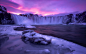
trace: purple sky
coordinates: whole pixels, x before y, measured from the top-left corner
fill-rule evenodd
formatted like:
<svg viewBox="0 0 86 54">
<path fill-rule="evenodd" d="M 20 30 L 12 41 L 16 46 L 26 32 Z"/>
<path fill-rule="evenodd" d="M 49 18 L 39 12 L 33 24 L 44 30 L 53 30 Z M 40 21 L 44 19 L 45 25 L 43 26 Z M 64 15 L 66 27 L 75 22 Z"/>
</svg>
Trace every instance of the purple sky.
<svg viewBox="0 0 86 54">
<path fill-rule="evenodd" d="M 86 0 L 0 0 L 0 5 L 1 5 L 7 8 L 7 11 L 11 13 L 18 14 L 32 13 L 35 14 L 40 14 L 45 16 L 46 15 L 52 15 L 62 13 L 69 13 L 79 11 L 86 11 Z"/>
</svg>

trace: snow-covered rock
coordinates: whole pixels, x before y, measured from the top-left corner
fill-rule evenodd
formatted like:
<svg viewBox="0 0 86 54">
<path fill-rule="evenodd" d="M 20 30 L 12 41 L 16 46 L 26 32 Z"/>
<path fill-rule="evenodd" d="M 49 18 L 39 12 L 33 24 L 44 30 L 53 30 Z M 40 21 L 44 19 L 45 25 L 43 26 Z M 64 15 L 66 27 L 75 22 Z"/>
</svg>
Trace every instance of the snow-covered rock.
<svg viewBox="0 0 86 54">
<path fill-rule="evenodd" d="M 26 37 L 27 37 L 33 36 L 37 33 L 32 30 L 26 30 L 21 33 Z"/>
<path fill-rule="evenodd" d="M 23 31 L 22 34 L 22 39 L 25 41 L 30 41 L 31 43 L 40 44 L 46 45 L 51 43 L 51 39 L 49 40 L 45 39 L 47 38 L 40 37 L 37 33 L 32 30 L 25 30 L 27 31 Z"/>
</svg>

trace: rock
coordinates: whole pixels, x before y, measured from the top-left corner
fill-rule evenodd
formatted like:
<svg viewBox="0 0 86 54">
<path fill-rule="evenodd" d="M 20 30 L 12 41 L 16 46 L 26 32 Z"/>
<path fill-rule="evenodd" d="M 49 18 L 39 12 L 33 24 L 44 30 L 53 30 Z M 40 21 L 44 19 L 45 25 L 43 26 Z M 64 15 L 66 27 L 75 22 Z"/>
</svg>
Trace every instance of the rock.
<svg viewBox="0 0 86 54">
<path fill-rule="evenodd" d="M 86 23 L 86 11 L 82 12 L 84 13 L 80 13 L 76 14 L 76 18 L 75 18 L 77 21 L 77 23 Z"/>
<path fill-rule="evenodd" d="M 27 37 L 32 36 L 34 36 L 36 33 L 32 30 L 26 30 L 22 32 L 22 35 Z"/>
<path fill-rule="evenodd" d="M 3 44 L 4 43 L 8 40 L 9 40 L 9 37 L 5 36 L 0 36 L 0 48 Z"/>
<path fill-rule="evenodd" d="M 13 51 L 15 47 L 18 47 L 20 45 L 18 44 L 7 48 L 9 51 Z"/>
<path fill-rule="evenodd" d="M 37 35 L 35 34 L 37 33 L 32 30 L 26 30 L 21 33 L 23 34 L 21 39 L 26 43 L 29 41 L 30 42 L 36 44 L 46 45 L 51 43 L 51 40 L 48 40 L 44 38 Z"/>
<path fill-rule="evenodd" d="M 28 28 L 24 27 L 15 27 L 14 30 L 21 31 L 28 30 Z"/>
<path fill-rule="evenodd" d="M 37 44 L 46 45 L 51 43 L 51 40 L 46 40 L 45 38 L 41 37 L 30 37 L 32 38 L 28 38 L 27 40 L 23 38 L 23 41 L 26 42 L 28 41 L 32 43 Z"/>
<path fill-rule="evenodd" d="M 13 51 L 14 49 L 13 45 L 12 47 L 6 48 L 10 51 Z"/>
<path fill-rule="evenodd" d="M 0 24 L 14 24 L 14 22 L 11 18 L 11 14 L 6 12 L 8 11 L 7 10 L 4 6 L 0 6 Z"/>
</svg>

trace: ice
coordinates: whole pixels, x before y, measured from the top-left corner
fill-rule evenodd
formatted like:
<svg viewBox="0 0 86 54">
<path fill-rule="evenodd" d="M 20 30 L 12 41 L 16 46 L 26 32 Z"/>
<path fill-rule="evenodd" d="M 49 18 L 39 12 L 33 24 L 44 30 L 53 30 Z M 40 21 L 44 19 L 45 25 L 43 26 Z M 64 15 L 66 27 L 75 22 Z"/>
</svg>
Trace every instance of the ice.
<svg viewBox="0 0 86 54">
<path fill-rule="evenodd" d="M 68 24 L 79 25 L 86 25 L 86 23 L 70 23 Z"/>
<path fill-rule="evenodd" d="M 50 54 L 50 50 L 48 49 L 44 49 L 42 50 L 25 50 L 26 53 L 35 54 Z"/>
<path fill-rule="evenodd" d="M 15 31 L 13 28 L 18 26 L 5 25 L 0 25 L 0 33 L 8 34 L 15 35 L 16 34 L 17 35 L 21 34 L 19 35 L 22 35 L 22 31 Z"/>
</svg>

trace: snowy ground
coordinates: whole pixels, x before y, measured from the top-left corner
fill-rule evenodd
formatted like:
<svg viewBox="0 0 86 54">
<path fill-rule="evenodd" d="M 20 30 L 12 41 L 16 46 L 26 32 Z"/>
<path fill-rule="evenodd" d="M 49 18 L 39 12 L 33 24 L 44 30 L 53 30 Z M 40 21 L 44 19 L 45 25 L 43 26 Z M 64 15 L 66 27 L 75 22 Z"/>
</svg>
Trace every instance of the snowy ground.
<svg viewBox="0 0 86 54">
<path fill-rule="evenodd" d="M 41 45 L 39 46 L 40 45 L 29 44 L 31 43 L 27 44 L 23 43 L 23 42 L 20 38 L 21 34 L 22 36 L 22 31 L 16 31 L 12 29 L 15 27 L 19 27 L 14 25 L 13 26 L 9 25 L 0 25 L 0 34 L 7 34 L 7 35 L 9 38 L 9 40 L 5 42 L 5 43 L 1 45 L 0 54 L 7 54 L 5 53 L 10 54 L 21 54 L 19 53 L 24 54 L 29 54 L 27 53 L 31 54 L 46 54 L 42 52 L 47 51 L 51 52 L 49 53 L 45 53 L 48 54 L 86 54 L 86 47 L 81 46 L 79 45 L 65 40 L 51 36 L 44 35 L 37 33 L 37 35 L 43 37 L 47 39 L 52 39 L 52 41 L 50 45 L 46 45 L 46 46 Z M 25 51 L 26 53 L 24 53 Z"/>
</svg>

